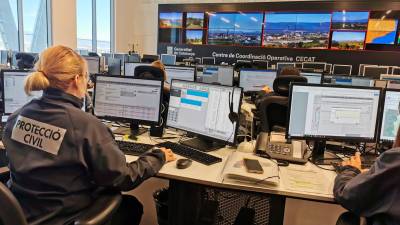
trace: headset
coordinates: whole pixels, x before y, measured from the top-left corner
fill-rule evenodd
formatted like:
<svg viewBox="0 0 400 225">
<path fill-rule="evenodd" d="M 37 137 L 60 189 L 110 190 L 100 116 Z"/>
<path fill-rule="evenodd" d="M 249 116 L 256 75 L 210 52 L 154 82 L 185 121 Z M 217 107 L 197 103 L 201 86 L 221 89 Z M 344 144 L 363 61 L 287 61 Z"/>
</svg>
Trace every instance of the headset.
<svg viewBox="0 0 400 225">
<path fill-rule="evenodd" d="M 234 112 L 233 108 L 234 96 L 235 89 L 234 87 L 231 95 L 231 92 L 229 92 L 229 109 L 230 111 L 228 117 L 232 124 L 236 122 L 239 122 L 239 114 L 235 112 Z"/>
</svg>

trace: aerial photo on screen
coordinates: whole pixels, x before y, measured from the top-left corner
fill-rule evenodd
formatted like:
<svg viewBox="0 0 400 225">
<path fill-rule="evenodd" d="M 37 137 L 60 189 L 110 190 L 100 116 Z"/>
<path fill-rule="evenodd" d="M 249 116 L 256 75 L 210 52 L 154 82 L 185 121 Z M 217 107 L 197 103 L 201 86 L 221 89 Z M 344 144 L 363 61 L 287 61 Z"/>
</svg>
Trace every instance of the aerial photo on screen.
<svg viewBox="0 0 400 225">
<path fill-rule="evenodd" d="M 171 12 L 173 13 L 160 13 L 159 20 L 159 27 L 162 28 L 181 28 L 182 26 L 182 13 L 177 13 Z"/>
<path fill-rule="evenodd" d="M 203 32 L 202 30 L 187 30 L 186 33 L 186 44 L 202 44 Z"/>
<path fill-rule="evenodd" d="M 367 34 L 366 43 L 371 44 L 393 44 L 395 43 L 397 27 L 398 25 L 398 20 L 390 19 L 383 20 L 379 19 L 370 19 L 369 21 Z"/>
<path fill-rule="evenodd" d="M 204 24 L 204 13 L 187 13 L 186 22 L 186 28 L 191 29 L 202 29 Z"/>
<path fill-rule="evenodd" d="M 384 119 L 383 136 L 390 137 L 394 137 L 397 135 L 397 131 L 400 124 L 400 116 L 398 112 L 398 110 L 388 109 L 387 111 Z"/>
<path fill-rule="evenodd" d="M 365 32 L 356 32 L 338 31 L 334 31 L 332 35 L 331 49 L 335 49 L 354 50 L 361 50 L 364 48 Z"/>
<path fill-rule="evenodd" d="M 339 11 L 337 12 L 333 12 L 332 17 L 332 29 L 337 30 L 367 30 L 368 23 L 369 17 L 369 12 L 353 12 L 343 11 Z"/>
<path fill-rule="evenodd" d="M 235 44 L 245 46 L 257 46 L 261 45 L 262 26 L 263 14 L 261 13 L 248 13 L 239 12 L 235 13 L 209 13 L 209 18 L 208 44 L 224 45 L 228 45 Z"/>
<path fill-rule="evenodd" d="M 311 14 L 307 13 L 266 13 L 265 18 L 265 22 L 264 41 L 263 46 L 274 48 L 314 48 L 319 49 L 328 48 L 331 17 L 331 13 L 315 13 Z"/>
</svg>

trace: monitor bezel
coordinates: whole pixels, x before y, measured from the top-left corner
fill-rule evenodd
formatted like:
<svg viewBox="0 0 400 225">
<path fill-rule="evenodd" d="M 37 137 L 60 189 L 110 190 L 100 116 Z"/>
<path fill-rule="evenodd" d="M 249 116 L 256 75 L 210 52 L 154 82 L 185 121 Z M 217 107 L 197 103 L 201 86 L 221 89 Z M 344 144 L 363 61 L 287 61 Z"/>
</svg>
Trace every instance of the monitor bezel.
<svg viewBox="0 0 400 225">
<path fill-rule="evenodd" d="M 335 75 L 344 75 L 351 76 L 352 70 L 352 65 L 339 64 L 335 64 L 333 65 L 332 74 Z M 338 67 L 346 67 L 350 69 L 348 74 L 336 74 L 335 72 L 335 68 Z"/>
<path fill-rule="evenodd" d="M 172 66 L 176 65 L 177 60 L 177 56 L 173 54 L 161 54 L 160 57 L 160 61 L 166 66 Z M 175 63 L 173 64 L 167 64 L 163 62 L 163 56 L 168 56 L 166 57 L 173 56 L 174 60 Z"/>
<path fill-rule="evenodd" d="M 201 60 L 202 58 L 201 63 L 203 65 L 216 65 L 216 61 L 215 57 L 202 57 Z M 213 60 L 213 64 L 204 64 L 204 59 L 209 60 L 213 59 L 211 60 Z"/>
<path fill-rule="evenodd" d="M 378 135 L 377 139 L 380 144 L 393 144 L 394 142 L 394 140 L 383 140 L 381 136 L 382 126 L 383 128 L 383 123 L 384 117 L 383 119 L 384 114 L 384 110 L 386 97 L 386 93 L 389 91 L 390 92 L 399 92 L 400 94 L 400 89 L 393 89 L 389 88 L 391 89 L 384 89 L 383 93 L 382 94 L 382 100 L 380 110 L 379 118 L 380 118 L 378 134 L 376 135 Z"/>
<path fill-rule="evenodd" d="M 96 93 L 97 81 L 98 77 L 108 77 L 126 79 L 142 80 L 146 80 L 148 79 L 133 78 L 135 77 L 125 76 L 118 76 L 99 74 L 95 74 L 95 81 L 93 92 L 93 98 L 92 102 L 93 108 L 93 115 L 97 117 L 97 118 L 104 119 L 112 121 L 120 121 L 127 122 L 136 121 L 144 125 L 159 125 L 161 121 L 163 98 L 163 92 L 164 82 L 159 80 L 151 80 L 154 81 L 161 82 L 160 89 L 160 100 L 158 117 L 158 121 L 151 121 L 138 119 L 126 118 L 114 116 L 99 116 L 95 114 L 96 97 Z"/>
<path fill-rule="evenodd" d="M 100 64 L 101 58 L 102 57 L 94 56 L 81 56 L 87 61 L 88 57 L 90 59 L 96 59 L 98 62 L 98 71 L 95 73 L 88 73 L 91 75 L 98 74 L 99 74 L 101 69 L 100 70 L 101 66 L 101 62 Z M 88 62 L 86 62 L 87 63 L 88 65 Z M 88 71 L 89 72 L 89 68 Z"/>
<path fill-rule="evenodd" d="M 388 74 L 389 72 L 389 66 L 364 66 L 363 72 L 363 76 L 366 77 L 373 79 L 379 79 L 380 77 L 380 75 L 384 74 Z M 379 77 L 372 77 L 368 75 L 367 74 L 367 77 L 365 73 L 367 68 L 374 68 L 379 69 L 383 68 L 381 69 L 386 69 L 386 72 L 379 75 Z"/>
<path fill-rule="evenodd" d="M 382 88 L 374 87 L 353 86 L 335 85 L 320 85 L 316 84 L 296 83 L 291 83 L 289 89 L 288 107 L 287 114 L 287 125 L 285 135 L 286 139 L 295 140 L 305 140 L 328 141 L 342 141 L 357 142 L 376 143 L 377 139 L 377 134 L 379 127 L 379 125 L 380 107 L 381 109 L 383 91 Z M 373 138 L 357 137 L 353 137 L 331 136 L 315 136 L 311 137 L 301 136 L 293 136 L 289 135 L 290 119 L 292 100 L 292 92 L 294 86 L 308 86 L 328 88 L 354 89 L 379 90 L 379 94 L 378 107 L 375 122 L 375 129 Z"/>
<path fill-rule="evenodd" d="M 279 68 L 280 70 L 279 65 L 285 65 L 286 63 L 286 65 L 290 64 L 294 67 L 291 68 L 296 68 L 296 63 L 294 62 L 277 62 L 276 64 L 276 68 L 274 69 L 279 70 Z M 284 66 L 282 69 L 285 68 Z"/>
<path fill-rule="evenodd" d="M 342 85 L 338 84 L 324 83 L 325 79 L 325 78 L 330 77 L 330 79 L 334 79 L 336 77 L 350 79 L 358 79 L 365 80 L 376 81 L 373 79 L 368 77 L 360 76 L 354 76 L 338 75 L 332 74 L 326 75 L 328 74 L 323 74 L 322 84 L 325 86 L 332 85 L 351 87 L 364 87 L 366 86 L 362 86 Z"/>
<path fill-rule="evenodd" d="M 3 69 L 5 70 L 0 70 L 1 88 L 2 92 L 1 97 L 2 101 L 2 105 L 3 113 L 1 114 L 8 116 L 6 115 L 11 115 L 14 113 L 6 113 L 5 110 L 5 102 L 4 85 L 5 80 L 4 77 L 4 73 L 11 72 L 24 72 L 29 74 L 27 76 L 32 73 L 36 71 L 32 70 L 28 70 L 14 69 Z M 25 91 L 23 90 L 22 90 L 20 91 Z"/>
<path fill-rule="evenodd" d="M 324 69 L 323 67 L 322 71 L 326 71 L 326 67 L 327 63 L 325 62 L 302 62 L 302 69 L 308 69 L 319 70 L 321 69 L 311 68 L 306 68 L 303 66 L 309 64 L 320 65 L 324 65 Z"/>
<path fill-rule="evenodd" d="M 307 78 L 307 77 L 304 76 L 304 74 L 316 74 L 320 75 L 320 83 L 318 84 L 323 84 L 324 79 L 325 77 L 324 73 L 312 72 L 300 72 L 300 76 Z M 307 82 L 308 84 L 308 79 Z"/>
<path fill-rule="evenodd" d="M 171 90 L 173 87 L 174 81 L 191 83 L 203 85 L 213 86 L 220 87 L 225 87 L 233 89 L 231 90 L 240 89 L 240 97 L 239 101 L 238 110 L 239 119 L 236 123 L 233 134 L 232 133 L 233 138 L 233 142 L 231 142 L 227 140 L 223 140 L 213 137 L 201 134 L 191 131 L 190 131 L 180 128 L 168 125 L 168 117 L 166 120 L 165 125 L 167 128 L 171 128 L 187 132 L 189 134 L 193 134 L 196 136 L 221 143 L 232 146 L 236 144 L 237 139 L 237 135 L 240 124 L 240 111 L 242 103 L 243 95 L 243 88 L 234 86 L 220 85 L 204 83 L 187 81 L 184 80 L 174 79 L 171 82 Z M 168 110 L 169 110 L 170 105 L 169 103 Z"/>
<path fill-rule="evenodd" d="M 195 66 L 178 65 L 165 65 L 165 69 L 166 73 L 167 71 L 166 69 L 169 67 L 187 68 L 193 68 L 194 70 L 194 80 L 192 81 L 196 81 L 197 79 L 197 67 Z M 173 78 L 172 80 L 171 78 L 171 84 L 172 82 Z M 169 83 L 165 81 L 163 81 L 166 83 Z M 168 73 L 167 72 L 167 77 L 168 77 Z M 179 80 L 181 79 L 177 79 L 175 80 Z"/>
<path fill-rule="evenodd" d="M 257 93 L 258 91 L 262 91 L 262 88 L 261 90 L 253 91 L 255 90 L 251 91 L 244 91 L 243 87 L 241 87 L 241 75 L 242 71 L 259 71 L 270 72 L 274 72 L 276 73 L 275 80 L 278 76 L 278 74 L 277 70 L 270 69 L 266 70 L 262 70 L 251 68 L 241 68 L 238 75 L 238 87 L 243 88 L 242 93 Z M 268 87 L 272 89 L 274 88 L 272 87 Z"/>
<path fill-rule="evenodd" d="M 233 66 L 227 65 L 200 65 L 196 67 L 196 81 L 197 79 L 197 68 L 201 67 L 203 71 L 203 77 L 204 75 L 204 68 L 207 67 L 217 67 L 219 71 L 219 68 L 232 68 L 232 81 L 231 85 L 221 84 L 223 86 L 230 86 L 230 87 L 234 86 L 234 79 L 235 71 Z M 197 83 L 200 83 L 211 84 L 203 81 Z"/>
</svg>

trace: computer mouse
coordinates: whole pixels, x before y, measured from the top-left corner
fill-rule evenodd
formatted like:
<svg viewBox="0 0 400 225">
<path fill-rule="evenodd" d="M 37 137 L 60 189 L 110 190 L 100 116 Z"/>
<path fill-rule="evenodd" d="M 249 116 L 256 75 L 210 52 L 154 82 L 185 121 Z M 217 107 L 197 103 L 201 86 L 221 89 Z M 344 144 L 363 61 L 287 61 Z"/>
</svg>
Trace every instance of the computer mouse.
<svg viewBox="0 0 400 225">
<path fill-rule="evenodd" d="M 191 167 L 192 161 L 193 160 L 187 159 L 179 159 L 178 161 L 177 159 L 176 166 L 179 169 L 185 169 L 189 167 L 190 165 Z"/>
</svg>

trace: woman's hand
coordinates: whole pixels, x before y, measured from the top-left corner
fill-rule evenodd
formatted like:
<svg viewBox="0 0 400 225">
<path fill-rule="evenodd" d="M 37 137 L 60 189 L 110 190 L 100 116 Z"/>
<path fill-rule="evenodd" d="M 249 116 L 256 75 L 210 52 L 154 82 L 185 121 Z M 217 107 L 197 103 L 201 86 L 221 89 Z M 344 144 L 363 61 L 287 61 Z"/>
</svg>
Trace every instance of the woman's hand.
<svg viewBox="0 0 400 225">
<path fill-rule="evenodd" d="M 175 154 L 173 153 L 171 149 L 161 148 L 160 149 L 165 155 L 166 162 L 170 162 L 175 160 L 176 158 Z"/>
</svg>

